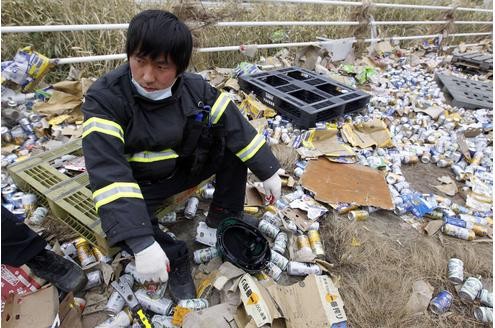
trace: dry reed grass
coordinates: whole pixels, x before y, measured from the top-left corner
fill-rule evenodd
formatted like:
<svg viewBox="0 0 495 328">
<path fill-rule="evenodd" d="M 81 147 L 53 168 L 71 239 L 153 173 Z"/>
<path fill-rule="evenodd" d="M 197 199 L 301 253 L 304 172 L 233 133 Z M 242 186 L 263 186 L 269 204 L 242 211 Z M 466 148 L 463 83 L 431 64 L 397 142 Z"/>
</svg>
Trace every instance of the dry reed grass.
<svg viewBox="0 0 495 328">
<path fill-rule="evenodd" d="M 228 0 L 220 8 L 204 8 L 196 1 L 151 1 L 113 0 L 74 1 L 68 0 L 3 0 L 2 5 L 2 25 L 88 24 L 107 23 L 124 23 L 129 21 L 131 17 L 143 9 L 156 8 L 171 10 L 185 20 L 194 24 L 194 34 L 197 47 L 206 47 L 258 43 L 272 43 L 271 37 L 274 32 L 281 31 L 286 35 L 285 42 L 311 41 L 318 36 L 337 38 L 350 36 L 355 28 L 343 27 L 258 27 L 224 28 L 212 26 L 214 22 L 225 21 L 312 20 L 347 21 L 363 12 L 362 8 L 339 6 L 276 4 L 262 1 L 249 10 L 239 5 L 240 1 Z M 3 60 L 11 58 L 18 48 L 32 44 L 37 50 L 51 58 L 59 58 L 90 55 L 98 55 L 123 53 L 126 30 L 113 30 L 111 31 L 83 31 L 73 32 L 2 34 L 1 52 Z M 375 20 L 439 20 L 444 13 L 438 11 L 413 9 L 409 10 L 376 8 L 372 6 L 364 11 L 373 15 Z M 232 67 L 241 61 L 250 59 L 237 52 L 220 52 L 216 53 L 194 53 L 192 66 L 199 70 L 215 66 Z M 428 30 L 428 25 L 408 26 L 395 25 L 379 27 L 379 36 L 410 35 L 425 34 Z M 121 61 L 109 61 L 74 65 L 86 76 L 99 76 L 121 63 Z M 481 13 L 457 12 L 455 17 L 460 20 L 486 20 L 489 15 Z M 68 70 L 68 65 L 60 65 L 49 76 L 49 82 L 66 77 Z M 457 32 L 470 32 L 491 29 L 491 26 L 467 25 L 455 25 Z M 445 5 L 451 3 L 446 0 L 437 1 L 415 0 L 402 1 L 388 0 L 387 2 Z M 466 1 L 459 1 L 459 5 L 470 6 L 479 5 L 480 1 Z M 266 56 L 275 53 L 278 49 L 259 51 L 258 55 Z M 369 37 L 369 28 L 363 29 L 359 37 Z M 457 38 L 446 42 L 460 42 L 464 38 Z"/>
<path fill-rule="evenodd" d="M 387 214 L 386 222 L 391 219 L 396 221 L 385 231 L 381 229 L 363 229 L 363 226 L 374 227 L 375 220 L 384 220 L 374 213 L 368 222 L 351 222 L 344 218 L 330 214 L 322 226 L 322 236 L 329 261 L 335 265 L 333 274 L 339 277 L 339 289 L 345 303 L 346 313 L 351 327 L 369 328 L 424 327 L 483 327 L 473 317 L 474 305 L 462 304 L 456 296 L 449 315 L 439 317 L 429 312 L 414 316 L 408 315 L 405 308 L 411 293 L 414 281 L 422 279 L 430 283 L 435 289 L 434 294 L 446 288 L 456 295 L 455 290 L 446 277 L 448 259 L 454 256 L 464 259 L 465 275 L 480 275 L 491 280 L 493 263 L 491 245 L 482 245 L 443 237 L 443 246 L 437 238 L 421 236 L 414 230 L 401 231 L 399 218 L 392 218 L 393 214 Z M 354 236 L 362 245 L 355 247 L 350 244 Z"/>
</svg>

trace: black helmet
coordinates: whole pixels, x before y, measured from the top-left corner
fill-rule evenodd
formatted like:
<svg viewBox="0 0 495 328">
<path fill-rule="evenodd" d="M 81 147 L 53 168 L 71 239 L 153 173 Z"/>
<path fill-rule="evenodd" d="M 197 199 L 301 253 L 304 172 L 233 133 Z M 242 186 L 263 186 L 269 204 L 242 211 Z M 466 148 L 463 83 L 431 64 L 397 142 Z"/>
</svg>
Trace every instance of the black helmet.
<svg viewBox="0 0 495 328">
<path fill-rule="evenodd" d="M 249 273 L 256 273 L 264 269 L 271 258 L 271 254 L 268 242 L 262 234 L 257 228 L 242 221 L 237 218 L 227 218 L 220 223 L 217 230 L 217 238 L 216 247 L 223 259 L 228 261 Z"/>
</svg>

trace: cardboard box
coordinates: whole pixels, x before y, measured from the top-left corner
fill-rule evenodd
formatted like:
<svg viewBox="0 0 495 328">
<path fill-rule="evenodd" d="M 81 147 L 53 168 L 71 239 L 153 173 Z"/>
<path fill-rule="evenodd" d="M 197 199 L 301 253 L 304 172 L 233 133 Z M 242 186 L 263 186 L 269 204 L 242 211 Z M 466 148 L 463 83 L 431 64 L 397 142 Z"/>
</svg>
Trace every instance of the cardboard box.
<svg viewBox="0 0 495 328">
<path fill-rule="evenodd" d="M 28 267 L 24 265 L 18 268 L 2 264 L 1 267 L 1 298 L 2 302 L 6 301 L 6 300 L 10 294 L 16 294 L 21 295 L 33 292 L 39 290 L 45 281 L 40 278 L 35 276 Z"/>
<path fill-rule="evenodd" d="M 264 286 L 250 275 L 245 273 L 239 282 L 239 286 L 243 307 L 239 308 L 234 318 L 240 327 L 260 327 L 269 323 L 273 327 L 299 328 L 303 327 L 314 328 L 343 328 L 347 327 L 347 318 L 343 308 L 344 304 L 337 287 L 333 283 L 331 278 L 325 275 L 309 275 L 301 282 L 288 286 L 282 286 L 270 281 Z"/>
<path fill-rule="evenodd" d="M 17 295 L 11 294 L 7 299 L 4 310 L 2 313 L 2 322 L 1 326 L 4 328 L 31 328 L 35 327 L 40 328 L 60 327 L 60 319 L 58 313 L 59 307 L 58 294 L 57 289 L 53 286 L 48 287 L 41 289 L 33 293 L 24 295 Z"/>
</svg>

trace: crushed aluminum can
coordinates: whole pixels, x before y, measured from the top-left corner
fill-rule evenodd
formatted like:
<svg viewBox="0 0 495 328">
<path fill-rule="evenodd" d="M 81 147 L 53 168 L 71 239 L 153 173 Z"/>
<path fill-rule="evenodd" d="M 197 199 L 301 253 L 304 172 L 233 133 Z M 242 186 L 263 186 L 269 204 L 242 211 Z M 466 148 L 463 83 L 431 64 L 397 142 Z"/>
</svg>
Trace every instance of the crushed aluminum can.
<svg viewBox="0 0 495 328">
<path fill-rule="evenodd" d="M 460 284 L 463 282 L 464 278 L 464 272 L 463 261 L 459 259 L 455 258 L 451 258 L 448 262 L 448 280 L 455 284 Z"/>
<path fill-rule="evenodd" d="M 202 195 L 203 199 L 207 200 L 208 199 L 213 199 L 214 191 L 215 193 L 215 188 L 212 186 L 208 186 L 202 190 Z"/>
<path fill-rule="evenodd" d="M 196 197 L 193 197 L 189 198 L 186 204 L 184 211 L 184 216 L 188 219 L 192 219 L 195 217 L 198 207 L 199 203 L 199 199 Z"/>
<path fill-rule="evenodd" d="M 278 215 L 268 211 L 266 212 L 265 212 L 261 218 L 261 220 L 264 220 L 268 222 L 277 227 L 280 227 L 282 224 L 282 220 Z"/>
<path fill-rule="evenodd" d="M 128 327 L 131 325 L 132 321 L 132 315 L 127 311 L 120 311 L 114 316 L 109 318 L 95 327 L 96 328 L 117 328 Z"/>
<path fill-rule="evenodd" d="M 488 307 L 493 308 L 493 296 L 492 292 L 491 292 L 486 289 L 482 289 L 479 296 L 480 302 L 483 305 Z"/>
<path fill-rule="evenodd" d="M 434 313 L 438 315 L 445 313 L 451 307 L 453 300 L 453 296 L 449 291 L 445 290 L 443 290 L 433 298 L 430 302 L 430 310 Z"/>
<path fill-rule="evenodd" d="M 86 274 L 88 280 L 84 290 L 88 290 L 101 285 L 103 281 L 103 278 L 101 270 L 94 270 L 96 271 L 92 271 Z"/>
<path fill-rule="evenodd" d="M 414 155 L 403 156 L 402 163 L 405 164 L 414 164 L 418 163 L 419 159 L 418 156 Z"/>
<path fill-rule="evenodd" d="M 325 254 L 322 243 L 320 235 L 318 231 L 319 230 L 308 230 L 307 233 L 310 244 L 311 247 L 314 253 L 318 256 L 324 256 Z"/>
<path fill-rule="evenodd" d="M 24 195 L 24 193 L 22 192 L 15 192 L 12 196 L 11 201 L 12 205 L 13 203 L 16 208 L 22 208 L 22 199 Z"/>
<path fill-rule="evenodd" d="M 77 256 L 82 267 L 88 266 L 90 264 L 96 262 L 96 259 L 92 252 L 89 244 L 87 240 L 83 238 L 79 238 L 74 241 L 77 251 Z"/>
<path fill-rule="evenodd" d="M 19 126 L 15 126 L 17 127 L 12 128 L 10 132 L 12 136 L 14 143 L 14 144 L 19 145 L 19 146 L 23 144 L 27 138 L 27 136 L 24 130 Z"/>
<path fill-rule="evenodd" d="M 493 321 L 493 309 L 488 307 L 476 307 L 474 311 L 474 315 L 476 319 L 477 320 L 481 322 L 488 323 L 492 323 Z"/>
<path fill-rule="evenodd" d="M 114 290 L 109 298 L 105 307 L 105 311 L 110 314 L 114 315 L 120 312 L 124 307 L 126 303 L 125 299 L 116 291 Z M 134 277 L 130 274 L 124 274 L 119 278 L 118 283 L 119 285 L 128 284 L 131 290 L 134 283 Z"/>
<path fill-rule="evenodd" d="M 336 209 L 337 213 L 341 215 L 344 214 L 348 213 L 351 211 L 359 208 L 359 205 L 355 204 L 342 203 L 338 205 Z"/>
<path fill-rule="evenodd" d="M 48 209 L 47 209 L 44 207 L 39 207 L 37 208 L 36 208 L 29 219 L 30 222 L 34 224 L 39 225 L 43 223 L 48 213 Z"/>
<path fill-rule="evenodd" d="M 194 311 L 198 311 L 203 309 L 208 308 L 209 304 L 208 300 L 204 298 L 196 298 L 194 299 L 186 299 L 180 300 L 177 304 L 178 306 L 190 309 Z"/>
<path fill-rule="evenodd" d="M 467 301 L 474 301 L 482 289 L 483 286 L 481 282 L 478 278 L 472 277 L 468 277 L 462 286 L 458 294 L 461 299 Z"/>
<path fill-rule="evenodd" d="M 447 235 L 461 239 L 468 240 L 472 240 L 476 237 L 474 231 L 449 224 L 445 224 L 442 228 L 442 232 Z"/>
<path fill-rule="evenodd" d="M 265 220 L 260 220 L 259 222 L 258 229 L 264 234 L 269 237 L 273 239 L 275 239 L 277 235 L 280 231 L 280 229 L 274 225 Z"/>
<path fill-rule="evenodd" d="M 294 261 L 290 261 L 288 264 L 287 268 L 287 272 L 289 275 L 300 276 L 310 275 L 311 274 L 319 275 L 323 274 L 321 269 L 317 264 L 309 263 L 298 262 Z"/>
<path fill-rule="evenodd" d="M 277 252 L 284 255 L 288 240 L 288 236 L 284 231 L 283 233 L 282 231 L 278 233 L 274 241 L 274 243 L 272 249 Z"/>
<path fill-rule="evenodd" d="M 6 203 L 12 203 L 12 199 L 13 195 L 17 192 L 17 188 L 15 185 L 11 185 L 2 189 L 2 196 Z"/>
<path fill-rule="evenodd" d="M 8 127 L 3 126 L 0 128 L 1 138 L 2 142 L 3 142 L 6 144 L 12 143 L 13 139 L 13 138 Z"/>
<path fill-rule="evenodd" d="M 154 315 L 151 319 L 151 323 L 153 324 L 154 328 L 176 328 L 177 326 L 172 323 L 173 317 L 171 316 L 158 315 Z"/>
<path fill-rule="evenodd" d="M 144 309 L 163 315 L 169 315 L 173 304 L 172 300 L 166 298 L 154 299 L 150 297 L 144 289 L 138 289 L 135 293 L 136 297 L 143 307 Z"/>
<path fill-rule="evenodd" d="M 158 219 L 159 222 L 163 224 L 173 223 L 177 221 L 177 215 L 175 211 L 170 211 L 172 212 L 167 213 Z"/>
<path fill-rule="evenodd" d="M 278 281 L 280 279 L 282 272 L 282 270 L 277 265 L 272 262 L 267 262 L 267 265 L 265 269 L 264 270 L 265 273 L 271 277 L 274 281 Z"/>
<path fill-rule="evenodd" d="M 283 271 L 286 269 L 289 262 L 289 260 L 285 257 L 272 249 L 271 252 L 271 257 L 270 261 L 275 264 Z"/>
<path fill-rule="evenodd" d="M 193 255 L 194 261 L 197 264 L 207 263 L 214 258 L 220 255 L 216 247 L 209 247 L 207 248 L 199 249 L 195 251 L 194 251 Z"/>
<path fill-rule="evenodd" d="M 436 209 L 429 213 L 427 213 L 426 212 L 425 217 L 436 220 L 442 220 L 444 215 L 442 211 Z"/>
<path fill-rule="evenodd" d="M 348 219 L 351 220 L 361 221 L 365 221 L 368 219 L 369 215 L 369 214 L 367 211 L 363 210 L 353 210 L 355 211 L 350 211 L 348 214 Z"/>
</svg>

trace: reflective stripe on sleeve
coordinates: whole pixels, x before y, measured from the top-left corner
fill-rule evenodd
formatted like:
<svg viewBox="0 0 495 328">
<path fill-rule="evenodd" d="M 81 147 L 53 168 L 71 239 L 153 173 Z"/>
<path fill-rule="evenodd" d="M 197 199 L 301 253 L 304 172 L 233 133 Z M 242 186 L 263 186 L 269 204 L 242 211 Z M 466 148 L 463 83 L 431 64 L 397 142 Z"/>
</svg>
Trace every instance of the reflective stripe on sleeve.
<svg viewBox="0 0 495 328">
<path fill-rule="evenodd" d="M 139 162 L 143 163 L 160 161 L 165 160 L 171 159 L 179 157 L 177 153 L 174 150 L 170 149 L 166 149 L 164 150 L 159 152 L 145 151 L 137 153 L 132 154 L 128 159 L 129 162 Z"/>
<path fill-rule="evenodd" d="M 98 132 L 110 135 L 116 137 L 124 143 L 124 135 L 123 130 L 120 125 L 112 121 L 105 119 L 95 117 L 91 117 L 83 123 L 83 131 L 82 136 L 83 138 L 93 132 Z"/>
<path fill-rule="evenodd" d="M 237 151 L 236 155 L 241 161 L 245 162 L 254 156 L 263 145 L 265 143 L 265 139 L 263 135 L 257 134 L 248 145 L 238 152 Z"/>
<path fill-rule="evenodd" d="M 137 183 L 123 182 L 115 182 L 103 188 L 96 190 L 93 194 L 93 199 L 95 203 L 96 212 L 102 206 L 120 198 L 126 197 L 133 198 L 138 198 L 143 199 L 141 191 Z"/>
<path fill-rule="evenodd" d="M 218 97 L 211 110 L 210 115 L 210 121 L 212 124 L 216 124 L 218 122 L 229 103 L 231 101 L 229 97 L 226 93 L 221 93 L 219 97 Z"/>
</svg>

